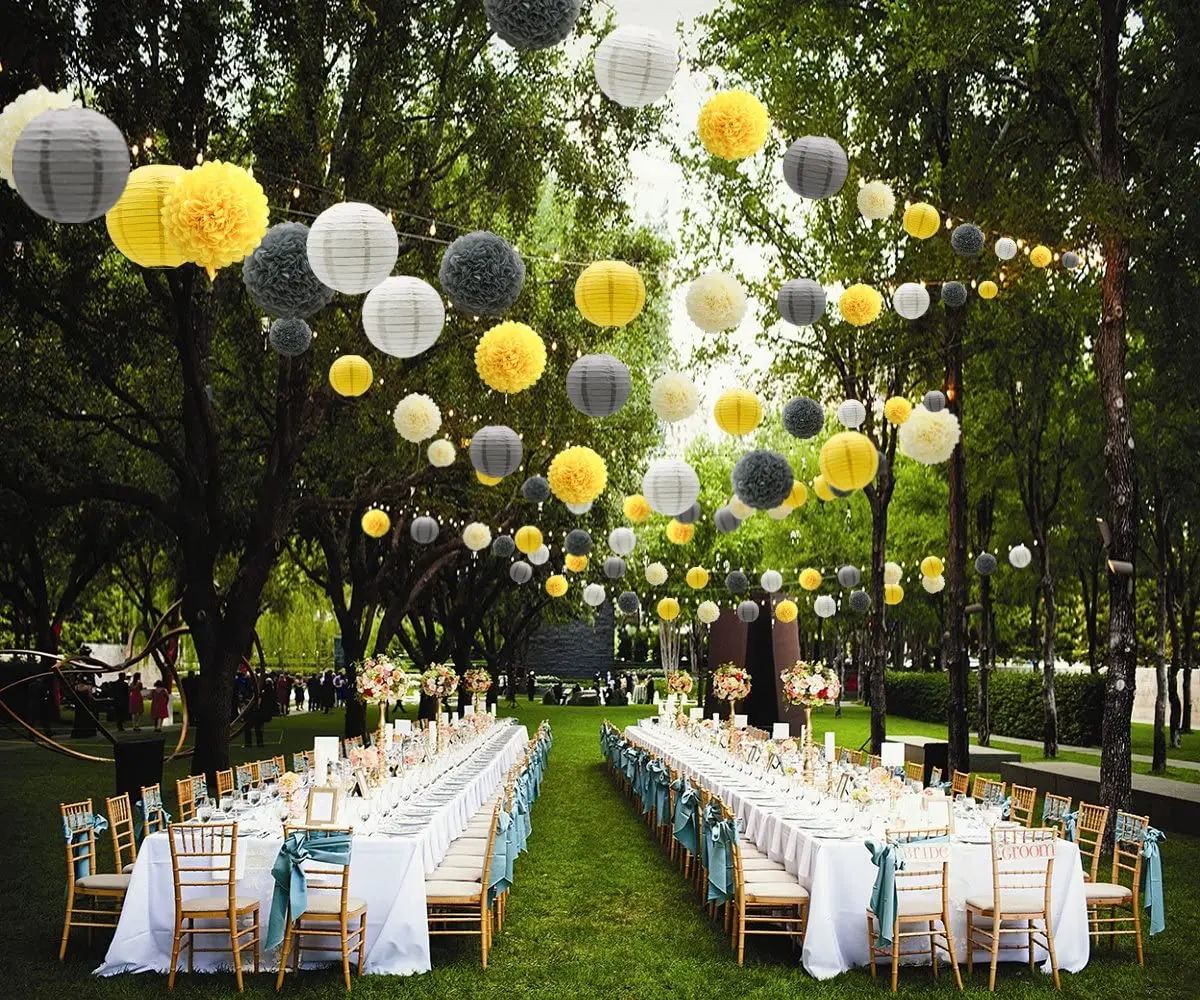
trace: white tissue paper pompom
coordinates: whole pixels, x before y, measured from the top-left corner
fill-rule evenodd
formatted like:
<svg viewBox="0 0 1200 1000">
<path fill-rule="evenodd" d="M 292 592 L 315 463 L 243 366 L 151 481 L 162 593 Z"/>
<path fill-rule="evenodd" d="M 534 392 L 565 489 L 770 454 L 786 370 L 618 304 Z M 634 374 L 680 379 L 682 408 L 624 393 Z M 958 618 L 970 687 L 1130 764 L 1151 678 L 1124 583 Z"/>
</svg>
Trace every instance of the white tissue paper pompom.
<svg viewBox="0 0 1200 1000">
<path fill-rule="evenodd" d="M 959 440 L 961 432 L 957 417 L 948 410 L 930 411 L 922 405 L 914 408 L 908 420 L 901 424 L 898 431 L 898 441 L 901 453 L 923 464 L 932 465 L 947 461 L 951 456 Z"/>
<path fill-rule="evenodd" d="M 686 305 L 689 316 L 702 331 L 713 333 L 734 329 L 742 322 L 747 306 L 745 292 L 735 277 L 725 272 L 713 271 L 702 275 L 693 281 L 687 290 Z"/>
<path fill-rule="evenodd" d="M 652 386 L 650 396 L 651 406 L 658 417 L 666 422 L 675 422 L 686 419 L 696 411 L 698 404 L 698 393 L 694 382 L 686 375 L 680 372 L 668 372 L 658 378 Z"/>
<path fill-rule="evenodd" d="M 441 414 L 439 408 L 430 397 L 419 393 L 414 393 L 407 396 L 398 403 L 393 414 L 394 423 L 397 431 L 405 440 L 416 443 L 432 437 L 441 426 Z"/>
<path fill-rule="evenodd" d="M 79 102 L 73 99 L 67 90 L 56 92 L 40 86 L 23 93 L 5 106 L 0 114 L 0 176 L 15 191 L 12 169 L 13 150 L 24 127 L 34 118 L 46 111 L 79 106 Z"/>
</svg>

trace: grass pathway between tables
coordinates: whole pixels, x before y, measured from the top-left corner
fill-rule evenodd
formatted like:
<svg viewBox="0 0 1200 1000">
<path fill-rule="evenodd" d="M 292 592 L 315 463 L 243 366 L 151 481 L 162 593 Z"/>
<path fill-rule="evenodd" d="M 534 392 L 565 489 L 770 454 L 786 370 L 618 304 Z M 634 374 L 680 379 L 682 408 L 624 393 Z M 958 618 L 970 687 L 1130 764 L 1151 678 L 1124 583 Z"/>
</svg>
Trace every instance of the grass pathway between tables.
<svg viewBox="0 0 1200 1000">
<path fill-rule="evenodd" d="M 487 972 L 479 968 L 477 941 L 441 939 L 434 945 L 432 973 L 408 978 L 367 976 L 354 982 L 353 996 L 451 1000 L 471 998 L 604 998 L 613 1000 L 812 997 L 816 1000 L 886 997 L 887 986 L 859 970 L 823 983 L 808 977 L 787 945 L 750 941 L 745 968 L 738 969 L 724 933 L 703 915 L 696 898 L 601 766 L 597 734 L 604 715 L 623 726 L 647 710 L 547 708 L 522 701 L 516 712 L 532 730 L 543 716 L 551 720 L 556 736 L 541 797 L 534 809 L 529 852 L 519 860 L 506 930 L 496 939 Z M 62 916 L 63 853 L 56 815 L 57 802 L 91 794 L 100 805 L 112 779 L 106 768 L 76 765 L 33 749 L 7 754 L 0 775 L 0 796 L 10 844 L 0 878 L 0 914 L 4 921 L 3 967 L 13 996 L 135 999 L 166 996 L 164 976 L 145 975 L 98 979 L 88 975 L 101 958 L 108 939 L 100 933 L 91 947 L 77 931 L 65 964 L 55 959 Z M 1200 976 L 1200 958 L 1194 944 L 1200 931 L 1200 840 L 1175 836 L 1163 846 L 1168 931 L 1147 943 L 1147 967 L 1139 970 L 1124 942 L 1113 955 L 1103 948 L 1083 973 L 1063 976 L 1063 991 L 1056 995 L 1047 978 L 1018 966 L 1001 967 L 997 995 L 1020 998 L 1195 997 Z M 306 972 L 286 978 L 282 997 L 342 996 L 339 978 L 331 972 Z M 300 716 L 283 723 L 282 751 L 310 745 L 313 734 L 335 729 L 338 717 Z M 232 975 L 181 975 L 174 995 L 183 998 L 232 996 Z M 934 988 L 926 969 L 903 970 L 901 991 L 922 996 L 957 996 L 946 977 Z M 247 976 L 247 997 L 275 996 L 273 975 Z M 986 973 L 977 972 L 966 993 L 985 996 Z M 106 867 L 111 864 L 107 842 L 101 854 Z M 171 788 L 178 768 L 164 776 Z"/>
</svg>

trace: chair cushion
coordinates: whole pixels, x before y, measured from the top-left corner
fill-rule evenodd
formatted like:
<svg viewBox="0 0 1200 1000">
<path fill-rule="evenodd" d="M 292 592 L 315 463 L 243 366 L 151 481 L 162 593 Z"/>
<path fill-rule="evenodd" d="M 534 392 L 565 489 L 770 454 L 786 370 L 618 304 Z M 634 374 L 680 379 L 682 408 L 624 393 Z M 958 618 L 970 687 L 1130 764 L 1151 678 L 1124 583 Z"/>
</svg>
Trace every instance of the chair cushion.
<svg viewBox="0 0 1200 1000">
<path fill-rule="evenodd" d="M 136 862 L 131 862 L 122 867 L 122 874 L 130 874 L 133 870 L 135 866 Z"/>
<path fill-rule="evenodd" d="M 909 891 L 898 893 L 898 909 L 901 916 L 917 914 L 921 915 L 930 914 L 941 914 L 942 900 L 941 893 L 937 891 Z"/>
<path fill-rule="evenodd" d="M 747 872 L 747 878 L 753 880 L 754 884 L 783 883 L 797 884 L 795 877 L 781 868 L 777 870 L 764 869 Z"/>
<path fill-rule="evenodd" d="M 1041 913 L 1045 905 L 1045 899 L 1043 894 L 1035 891 L 1012 891 L 1001 893 L 1000 905 L 1002 913 Z M 966 903 L 968 907 L 986 913 L 991 913 L 994 904 L 993 895 L 967 897 Z"/>
<path fill-rule="evenodd" d="M 457 855 L 482 856 L 487 850 L 488 838 L 462 837 L 452 842 L 447 852 L 447 856 Z"/>
<path fill-rule="evenodd" d="M 784 871 L 784 865 L 764 857 L 753 857 L 749 858 L 743 857 L 742 862 L 742 867 L 744 871 Z"/>
<path fill-rule="evenodd" d="M 744 841 L 739 844 L 739 849 L 743 858 L 766 858 L 767 854 L 759 849 L 752 843 L 748 841 Z"/>
<path fill-rule="evenodd" d="M 771 883 L 749 882 L 744 886 L 744 896 L 750 900 L 795 900 L 808 899 L 809 893 L 798 883 L 793 879 L 789 882 L 775 882 Z"/>
<path fill-rule="evenodd" d="M 128 890 L 129 876 L 125 874 L 94 874 L 78 878 L 76 882 L 76 888 L 86 890 L 119 891 Z"/>
<path fill-rule="evenodd" d="M 434 880 L 431 878 L 426 880 L 425 886 L 427 899 L 442 898 L 469 900 L 476 900 L 481 896 L 482 888 L 481 883 L 467 882 Z"/>
<path fill-rule="evenodd" d="M 466 827 L 462 836 L 471 837 L 485 838 L 490 835 L 492 828 L 492 822 L 489 820 L 483 823 L 473 822 Z"/>
<path fill-rule="evenodd" d="M 427 878 L 434 881 L 455 881 L 480 882 L 482 878 L 483 858 L 475 859 L 475 863 L 469 863 L 470 859 L 460 859 L 459 863 L 445 862 L 437 867 Z"/>
<path fill-rule="evenodd" d="M 228 911 L 229 901 L 228 895 L 218 895 L 198 897 L 182 900 L 182 912 L 187 913 L 207 912 L 224 913 Z M 236 897 L 236 907 L 238 912 L 258 906 L 258 900 L 250 897 Z"/>
<path fill-rule="evenodd" d="M 1106 882 L 1097 882 L 1095 883 L 1085 883 L 1085 895 L 1089 901 L 1098 900 L 1105 900 L 1118 901 L 1130 898 L 1133 890 L 1122 885 Z"/>
<path fill-rule="evenodd" d="M 340 914 L 341 902 L 340 892 L 317 892 L 309 891 L 308 896 L 307 907 L 303 916 L 314 915 L 335 915 Z M 366 909 L 367 903 L 358 897 L 347 897 L 347 914 L 356 913 Z"/>
</svg>

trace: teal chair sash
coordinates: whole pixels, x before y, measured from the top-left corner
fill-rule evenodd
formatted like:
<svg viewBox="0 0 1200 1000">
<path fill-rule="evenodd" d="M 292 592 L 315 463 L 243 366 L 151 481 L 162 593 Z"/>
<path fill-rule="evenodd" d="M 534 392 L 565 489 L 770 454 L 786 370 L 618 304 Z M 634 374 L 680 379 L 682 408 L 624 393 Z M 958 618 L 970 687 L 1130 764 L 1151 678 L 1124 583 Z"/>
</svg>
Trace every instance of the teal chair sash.
<svg viewBox="0 0 1200 1000">
<path fill-rule="evenodd" d="M 1060 817 L 1063 828 L 1063 835 L 1066 840 L 1073 842 L 1076 840 L 1076 834 L 1079 810 L 1064 812 Z"/>
<path fill-rule="evenodd" d="M 171 814 L 164 809 L 160 796 L 156 802 L 146 802 L 140 799 L 135 804 L 136 811 L 134 821 L 136 843 L 140 844 L 144 838 L 145 825 L 153 818 L 161 818 L 162 824 L 169 824 L 172 818 Z"/>
<path fill-rule="evenodd" d="M 732 846 L 738 838 L 736 822 L 721 818 L 718 809 L 714 818 L 705 817 L 705 843 L 708 859 L 706 868 L 707 874 L 707 901 L 723 904 L 729 902 L 735 891 Z"/>
<path fill-rule="evenodd" d="M 513 871 L 511 846 L 508 832 L 513 825 L 511 816 L 501 808 L 497 818 L 497 830 L 493 842 L 493 847 L 489 869 L 489 903 L 494 902 L 497 896 L 511 888 Z"/>
<path fill-rule="evenodd" d="M 868 840 L 865 844 L 878 870 L 870 899 L 870 907 L 879 922 L 879 931 L 875 944 L 881 948 L 891 947 L 898 900 L 895 875 L 897 870 L 904 868 L 896 845 L 885 841 Z"/>
<path fill-rule="evenodd" d="M 670 777 L 666 765 L 660 761 L 651 759 L 647 764 L 646 795 L 647 812 L 653 807 L 658 822 L 663 823 L 668 819 Z"/>
<path fill-rule="evenodd" d="M 1044 799 L 1042 813 L 1042 825 L 1046 826 L 1054 823 L 1063 822 L 1068 812 L 1065 802 L 1054 800 Z"/>
<path fill-rule="evenodd" d="M 698 854 L 698 821 L 699 797 L 697 791 L 681 777 L 671 786 L 676 792 L 676 806 L 673 821 L 673 833 L 675 840 L 693 855 Z"/>
<path fill-rule="evenodd" d="M 1165 918 L 1160 850 L 1158 844 L 1166 838 L 1163 833 L 1155 828 L 1147 826 L 1142 834 L 1142 888 L 1145 908 L 1150 910 L 1150 935 L 1156 935 L 1165 929 Z"/>
<path fill-rule="evenodd" d="M 99 814 L 73 814 L 62 822 L 65 842 L 73 846 L 86 841 L 90 831 L 94 834 L 104 833 L 110 828 L 107 819 Z M 89 856 L 75 857 L 73 862 L 76 879 L 90 875 Z"/>
<path fill-rule="evenodd" d="M 313 831 L 303 832 L 297 831 L 287 835 L 271 870 L 275 883 L 266 941 L 266 948 L 276 948 L 283 940 L 289 904 L 293 921 L 301 917 L 307 909 L 307 886 L 302 863 L 307 860 L 334 865 L 345 865 L 350 863 L 352 836 L 341 832 L 322 835 Z"/>
</svg>

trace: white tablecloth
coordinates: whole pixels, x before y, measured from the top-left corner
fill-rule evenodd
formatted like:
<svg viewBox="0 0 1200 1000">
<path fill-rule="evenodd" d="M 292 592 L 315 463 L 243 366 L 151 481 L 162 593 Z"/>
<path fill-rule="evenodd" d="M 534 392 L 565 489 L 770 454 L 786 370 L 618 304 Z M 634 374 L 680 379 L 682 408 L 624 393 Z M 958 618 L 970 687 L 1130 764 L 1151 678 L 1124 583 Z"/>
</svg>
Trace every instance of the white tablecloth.
<svg viewBox="0 0 1200 1000">
<path fill-rule="evenodd" d="M 782 863 L 810 892 L 810 908 L 802 955 L 804 969 L 822 980 L 870 962 L 865 917 L 877 870 L 862 839 L 832 840 L 819 838 L 782 818 L 778 811 L 762 807 L 744 798 L 708 757 L 679 739 L 672 731 L 648 727 L 628 727 L 626 738 L 664 758 L 676 771 L 695 780 L 722 799 L 737 816 L 742 833 L 773 860 Z M 1057 962 L 1061 971 L 1077 972 L 1086 966 L 1090 953 L 1083 873 L 1077 844 L 1057 839 L 1050 906 Z M 965 961 L 966 922 L 965 901 L 968 896 L 992 897 L 990 845 L 951 841 L 950 882 L 951 922 L 960 961 Z M 1000 952 L 1003 961 L 1028 961 L 1028 951 L 1015 949 Z M 976 950 L 975 961 L 990 961 L 989 953 Z M 1005 935 L 1002 944 L 1017 944 L 1020 939 L 1015 935 Z M 1047 959 L 1044 949 L 1034 947 L 1037 959 Z M 928 952 L 916 958 L 927 962 Z"/>
<path fill-rule="evenodd" d="M 461 767 L 484 761 L 467 784 L 433 814 L 423 831 L 408 836 L 355 835 L 353 841 L 349 893 L 366 901 L 368 907 L 365 973 L 404 975 L 430 970 L 430 960 L 424 877 L 440 863 L 454 839 L 460 836 L 477 810 L 496 794 L 506 773 L 527 748 L 528 732 L 524 726 L 500 725 L 487 733 Z M 174 924 L 174 891 L 169 839 L 164 832 L 147 837 L 139 851 L 115 935 L 98 974 L 107 976 L 128 972 L 169 972 Z M 238 896 L 252 895 L 259 900 L 262 932 L 265 939 L 274 887 L 270 870 L 282 844 L 282 830 L 279 836 L 262 837 L 240 836 L 238 850 Z M 195 969 L 205 971 L 232 968 L 231 954 L 208 953 L 195 956 Z M 264 968 L 276 968 L 278 955 L 263 951 Z M 448 778 L 459 769 L 454 767 L 441 777 Z M 201 946 L 214 947 L 211 940 Z"/>
</svg>

